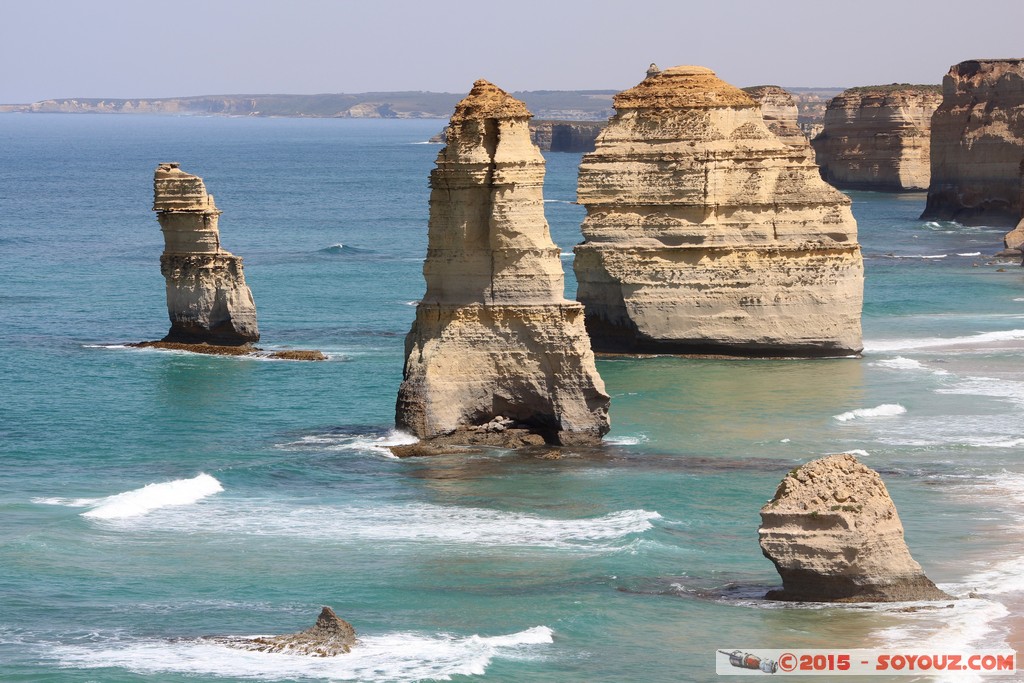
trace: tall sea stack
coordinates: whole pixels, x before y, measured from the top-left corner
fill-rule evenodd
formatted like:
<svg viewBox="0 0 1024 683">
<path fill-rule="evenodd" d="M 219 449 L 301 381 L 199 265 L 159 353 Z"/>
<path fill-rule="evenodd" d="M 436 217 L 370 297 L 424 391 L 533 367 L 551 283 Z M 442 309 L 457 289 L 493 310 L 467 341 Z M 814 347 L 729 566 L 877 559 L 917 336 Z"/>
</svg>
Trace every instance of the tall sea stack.
<svg viewBox="0 0 1024 683">
<path fill-rule="evenodd" d="M 259 337 L 254 300 L 243 276 L 242 259 L 221 248 L 218 227 L 218 217 L 222 212 L 215 207 L 213 195 L 207 194 L 202 178 L 182 172 L 178 163 L 161 163 L 156 170 L 154 178 L 154 206 L 165 240 L 165 248 L 161 258 L 161 270 L 166 280 L 166 292 L 171 328 L 164 342 L 236 346 L 258 341 Z"/>
<path fill-rule="evenodd" d="M 954 220 L 966 225 L 1015 226 L 1022 216 L 1019 170 L 1024 154 L 1024 59 L 966 60 L 953 66 L 943 80 L 943 99 L 932 120 L 931 151 L 931 179 L 926 207 L 921 219 Z"/>
<path fill-rule="evenodd" d="M 577 298 L 585 305 L 587 325 L 595 350 L 616 352 L 721 354 L 756 356 L 839 356 L 860 352 L 863 266 L 849 199 L 822 181 L 807 144 L 785 144 L 767 128 L 757 103 L 742 91 L 718 79 L 709 68 L 682 66 L 650 73 L 642 83 L 615 96 L 616 114 L 597 140 L 596 151 L 585 156 L 579 171 L 578 201 L 588 209 L 582 228 L 585 241 L 576 247 Z"/>
<path fill-rule="evenodd" d="M 761 106 L 762 115 L 769 130 L 781 139 L 785 143 L 807 149 L 807 138 L 800 129 L 798 121 L 799 115 L 798 108 L 791 94 L 780 86 L 770 85 L 760 85 L 741 89 Z"/>
<path fill-rule="evenodd" d="M 449 443 L 488 443 L 494 445 L 521 445 L 513 435 L 527 432 L 553 444 L 596 443 L 608 430 L 609 398 L 596 368 L 585 329 L 582 305 L 564 300 L 564 280 L 559 249 L 552 243 L 543 210 L 544 159 L 530 139 L 528 124 L 531 115 L 524 104 L 487 81 L 477 80 L 468 96 L 458 103 L 447 130 L 447 146 L 439 152 L 431 178 L 428 248 L 424 269 L 427 288 L 406 341 L 406 361 L 396 409 L 397 425 L 425 440 L 444 438 Z"/>
<path fill-rule="evenodd" d="M 823 131 L 811 141 L 824 179 L 839 188 L 891 191 L 925 190 L 929 187 L 931 118 L 942 99 L 940 86 L 894 84 L 851 88 L 830 100 L 824 118 Z"/>
</svg>

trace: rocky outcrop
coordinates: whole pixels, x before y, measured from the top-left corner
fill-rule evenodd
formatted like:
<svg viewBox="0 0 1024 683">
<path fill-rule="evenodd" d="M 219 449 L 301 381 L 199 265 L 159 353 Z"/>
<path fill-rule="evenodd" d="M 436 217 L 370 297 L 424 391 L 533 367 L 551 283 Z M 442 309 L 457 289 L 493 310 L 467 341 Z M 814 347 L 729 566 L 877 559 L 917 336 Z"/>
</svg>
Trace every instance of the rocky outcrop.
<svg viewBox="0 0 1024 683">
<path fill-rule="evenodd" d="M 794 145 L 802 148 L 807 146 L 807 138 L 803 133 L 798 123 L 798 108 L 792 95 L 781 87 L 773 85 L 762 85 L 743 88 L 743 91 L 760 104 L 763 118 L 769 130 L 787 144 Z"/>
<path fill-rule="evenodd" d="M 319 657 L 331 657 L 348 653 L 358 642 L 354 628 L 346 621 L 338 617 L 330 607 L 324 606 L 314 626 L 298 633 L 275 636 L 237 637 L 225 636 L 214 636 L 202 639 L 237 649 L 260 652 L 281 653 Z"/>
<path fill-rule="evenodd" d="M 929 164 L 931 117 L 943 98 L 939 86 L 894 84 L 893 85 L 850 88 L 831 100 L 825 113 L 823 130 L 812 142 L 823 179 L 840 188 L 886 191 L 924 190 L 929 187 L 930 168 Z"/>
<path fill-rule="evenodd" d="M 764 555 L 773 562 L 783 581 L 783 589 L 770 591 L 766 598 L 778 600 L 829 602 L 880 602 L 946 599 L 950 597 L 931 582 L 911 555 L 905 541 L 901 521 L 881 477 L 850 454 L 840 454 L 817 459 L 793 470 L 783 479 L 774 496 L 761 510 L 760 543 Z"/>
<path fill-rule="evenodd" d="M 1024 159 L 1022 159 L 1019 172 L 1020 176 L 1020 186 L 1022 213 L 1021 220 L 1017 225 L 1014 230 L 1007 234 L 1004 239 L 1005 246 L 1010 249 L 1024 250 Z"/>
<path fill-rule="evenodd" d="M 953 66 L 943 80 L 943 99 L 932 120 L 931 153 L 931 179 L 926 207 L 921 219 L 954 220 L 967 225 L 1015 226 L 1021 217 L 1019 167 L 1024 156 L 1024 59 L 967 60 Z"/>
<path fill-rule="evenodd" d="M 588 209 L 582 228 L 585 241 L 576 247 L 577 298 L 585 305 L 587 325 L 595 350 L 613 352 L 721 354 L 768 356 L 829 356 L 853 354 L 861 350 L 862 261 L 849 199 L 822 181 L 807 146 L 787 145 L 767 129 L 756 102 L 703 67 L 683 66 L 657 72 L 615 98 L 616 114 L 598 139 L 596 151 L 585 156 L 579 171 L 578 201 Z"/>
<path fill-rule="evenodd" d="M 154 206 L 165 240 L 165 248 L 161 258 L 161 270 L 166 280 L 166 290 L 171 329 L 163 341 L 179 343 L 225 345 L 241 345 L 257 341 L 259 337 L 254 300 L 243 276 L 242 259 L 221 248 L 217 219 L 221 213 L 215 205 L 213 196 L 208 194 L 201 178 L 183 172 L 177 163 L 162 163 L 157 168 L 154 178 Z"/>
<path fill-rule="evenodd" d="M 608 397 L 595 367 L 579 304 L 565 300 L 560 251 L 551 239 L 543 211 L 544 159 L 529 138 L 527 106 L 485 80 L 477 80 L 468 96 L 457 105 L 447 132 L 448 145 L 439 152 L 431 179 L 430 216 L 424 272 L 427 288 L 406 341 L 406 361 L 395 414 L 398 426 L 423 439 L 445 438 L 470 443 L 483 426 L 500 416 L 503 424 L 497 438 L 510 441 L 523 430 L 543 436 L 548 443 L 571 444 L 597 442 L 608 430 Z"/>
</svg>

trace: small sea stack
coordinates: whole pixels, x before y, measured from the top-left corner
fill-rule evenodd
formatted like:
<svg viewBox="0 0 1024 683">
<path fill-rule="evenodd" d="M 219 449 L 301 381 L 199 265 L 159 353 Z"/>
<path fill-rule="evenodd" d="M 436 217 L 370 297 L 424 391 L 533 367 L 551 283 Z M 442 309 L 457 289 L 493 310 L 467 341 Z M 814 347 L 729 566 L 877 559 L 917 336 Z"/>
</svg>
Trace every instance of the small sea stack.
<svg viewBox="0 0 1024 683">
<path fill-rule="evenodd" d="M 773 600 L 823 602 L 887 602 L 949 599 L 949 595 L 937 588 L 924 574 L 920 565 L 912 558 L 904 538 L 903 528 L 895 507 L 879 474 L 861 463 L 851 454 L 839 454 L 813 460 L 789 472 L 780 484 L 773 498 L 761 510 L 760 543 L 764 556 L 773 562 L 783 581 L 783 589 L 770 591 L 765 598 Z"/>
<path fill-rule="evenodd" d="M 332 657 L 349 653 L 358 642 L 355 631 L 351 624 L 337 616 L 331 607 L 324 606 L 314 626 L 301 632 L 286 635 L 245 637 L 239 636 L 210 636 L 202 639 L 237 649 L 251 651 L 273 653 L 283 653 L 316 657 Z"/>
<path fill-rule="evenodd" d="M 823 178 L 837 188 L 898 192 L 926 190 L 929 186 L 930 172 L 930 140 L 932 116 L 942 100 L 941 88 L 937 85 L 892 84 L 851 88 L 830 100 L 824 118 L 822 132 L 811 141 Z"/>
<path fill-rule="evenodd" d="M 943 99 L 932 120 L 931 149 L 931 175 L 927 204 L 921 218 L 932 220 L 953 220 L 965 225 L 1016 226 L 1022 214 L 1019 170 L 1024 154 L 1024 58 L 968 60 L 952 66 L 943 80 Z"/>
<path fill-rule="evenodd" d="M 578 200 L 587 210 L 574 264 L 578 289 L 595 351 L 779 357 L 815 357 L 855 355 L 862 349 L 861 324 L 863 264 L 849 198 L 822 181 L 806 141 L 789 145 L 769 130 L 758 103 L 748 94 L 718 78 L 709 68 L 682 66 L 651 72 L 639 85 L 614 96 L 616 113 L 597 140 L 595 152 L 585 155 L 579 169 Z"/>
<path fill-rule="evenodd" d="M 260 338 L 254 301 L 243 275 L 242 259 L 221 248 L 218 221 L 221 212 L 215 205 L 213 196 L 207 193 L 202 178 L 183 172 L 176 162 L 158 164 L 154 178 L 154 209 L 165 239 L 165 248 L 161 258 L 161 270 L 166 280 L 166 294 L 171 327 L 163 342 L 228 346 L 251 344 Z"/>
<path fill-rule="evenodd" d="M 580 304 L 565 300 L 560 251 L 551 239 L 543 208 L 544 159 L 530 139 L 528 124 L 531 115 L 524 104 L 489 82 L 478 79 L 469 94 L 456 107 L 430 179 L 431 190 L 427 256 L 424 265 L 426 292 L 416 309 L 416 319 L 406 340 L 406 361 L 396 409 L 396 424 L 425 442 L 414 449 L 400 449 L 402 455 L 429 453 L 431 444 L 441 447 L 479 444 L 510 447 L 540 443 L 570 445 L 596 443 L 609 429 L 609 398 L 595 366 Z"/>
<path fill-rule="evenodd" d="M 741 89 L 760 105 L 763 118 L 769 130 L 787 144 L 798 146 L 802 149 L 806 149 L 808 141 L 798 124 L 799 113 L 797 105 L 791 93 L 777 85 L 760 85 Z"/>
</svg>

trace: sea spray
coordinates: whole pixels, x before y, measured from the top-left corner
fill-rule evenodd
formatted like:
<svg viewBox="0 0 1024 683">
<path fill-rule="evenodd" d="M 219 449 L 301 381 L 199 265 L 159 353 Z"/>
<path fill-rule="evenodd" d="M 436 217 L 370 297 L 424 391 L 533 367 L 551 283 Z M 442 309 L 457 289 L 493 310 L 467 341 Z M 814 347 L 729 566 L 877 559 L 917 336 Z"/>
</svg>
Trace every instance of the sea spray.
<svg viewBox="0 0 1024 683">
<path fill-rule="evenodd" d="M 832 416 L 836 421 L 844 422 L 861 418 L 884 417 L 889 417 L 907 413 L 906 408 L 898 404 L 883 404 L 873 408 L 857 409 Z"/>
<path fill-rule="evenodd" d="M 193 478 L 149 484 L 141 488 L 104 498 L 99 500 L 96 507 L 82 514 L 83 517 L 98 519 L 122 519 L 142 516 L 164 507 L 189 505 L 209 496 L 224 490 L 219 481 L 208 474 L 202 473 Z"/>
</svg>

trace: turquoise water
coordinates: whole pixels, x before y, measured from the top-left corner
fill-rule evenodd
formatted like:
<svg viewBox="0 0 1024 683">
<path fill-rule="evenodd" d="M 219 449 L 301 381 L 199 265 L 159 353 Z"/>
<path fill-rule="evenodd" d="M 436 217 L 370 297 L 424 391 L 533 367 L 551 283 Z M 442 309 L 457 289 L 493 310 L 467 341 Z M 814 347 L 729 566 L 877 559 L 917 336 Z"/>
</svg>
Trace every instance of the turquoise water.
<svg viewBox="0 0 1024 683">
<path fill-rule="evenodd" d="M 438 146 L 421 143 L 439 130 L 439 121 L 391 121 L 0 115 L 0 378 L 0 679 L 18 681 L 348 680 L 714 681 L 714 650 L 775 647 L 1005 646 L 1007 619 L 1024 596 L 1024 467 L 1020 462 L 1024 400 L 1024 272 L 1015 264 L 989 265 L 1003 231 L 917 221 L 925 196 L 852 193 L 866 259 L 865 358 L 812 361 L 610 359 L 597 362 L 614 401 L 608 445 L 550 461 L 513 453 L 397 461 L 382 446 L 402 439 L 391 430 L 404 344 L 423 285 L 429 174 Z M 757 545 L 758 511 L 788 469 L 813 457 L 851 449 L 882 473 L 900 510 L 912 552 L 933 579 L 957 595 L 981 596 L 921 611 L 768 605 L 757 598 L 778 579 Z M 153 170 L 160 161 L 179 161 L 217 196 L 224 247 L 244 258 L 266 348 L 320 348 L 331 356 L 326 364 L 222 358 L 123 348 L 125 342 L 160 338 L 168 328 L 159 258 L 163 243 L 151 207 Z M 195 641 L 201 635 L 292 632 L 309 626 L 322 604 L 331 605 L 359 631 L 364 645 L 349 656 L 325 660 L 233 651 Z M 573 204 L 578 155 L 550 154 L 546 211 L 573 292 L 571 248 L 578 240 L 582 208 Z"/>
</svg>

